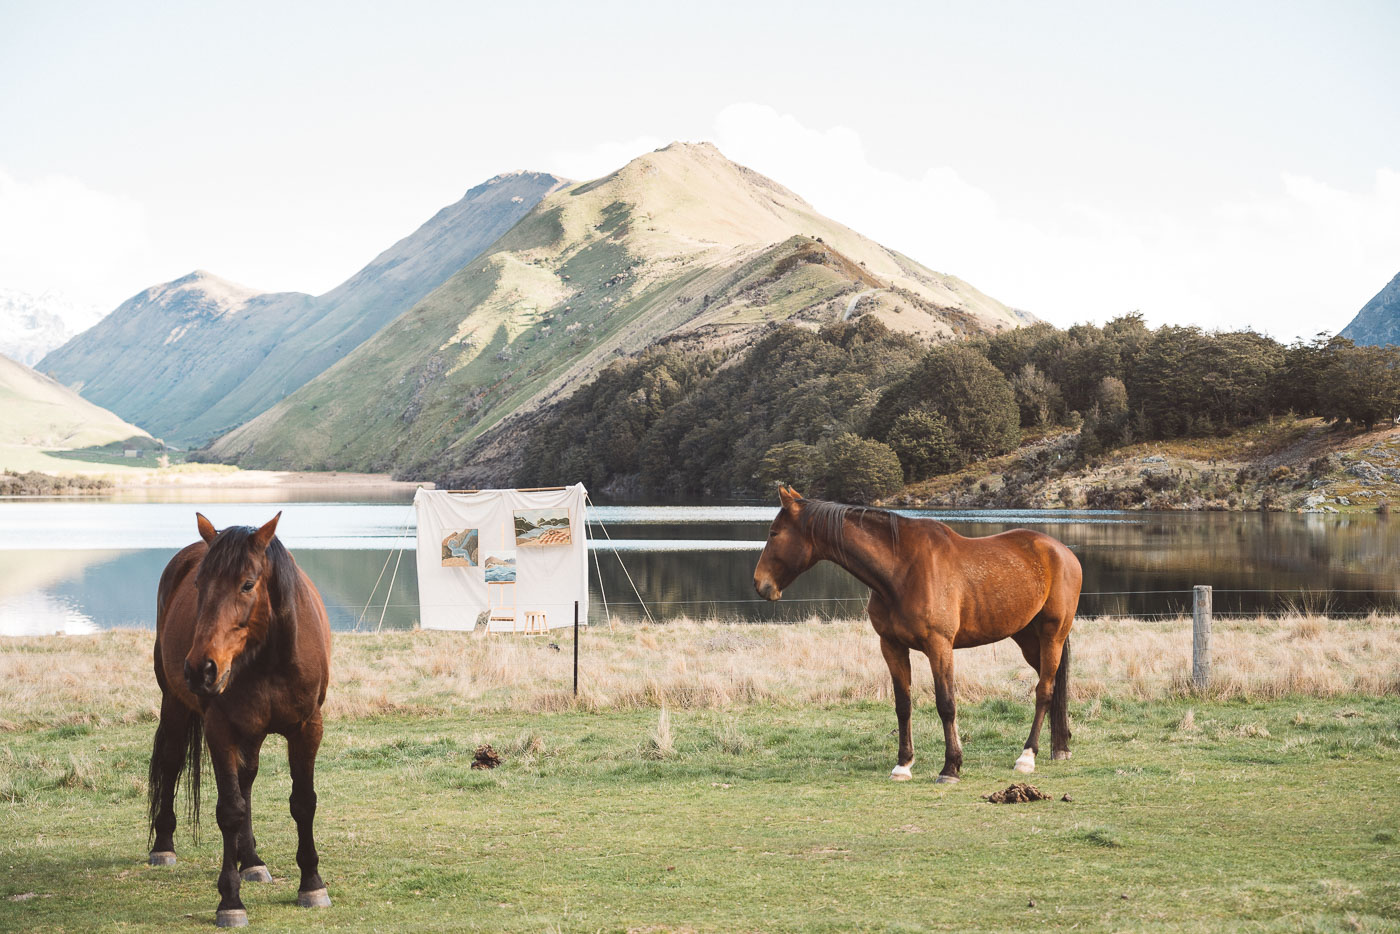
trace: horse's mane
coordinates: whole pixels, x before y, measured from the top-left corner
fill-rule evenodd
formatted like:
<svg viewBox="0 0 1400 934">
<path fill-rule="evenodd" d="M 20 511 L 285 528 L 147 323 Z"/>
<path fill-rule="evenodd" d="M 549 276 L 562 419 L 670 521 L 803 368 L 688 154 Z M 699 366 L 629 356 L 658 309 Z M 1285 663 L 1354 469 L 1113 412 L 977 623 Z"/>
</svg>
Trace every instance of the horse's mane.
<svg viewBox="0 0 1400 934">
<path fill-rule="evenodd" d="M 266 637 L 256 645 L 250 644 L 239 657 L 239 668 L 246 667 L 258 654 L 267 653 L 274 660 L 288 657 L 294 642 L 296 627 L 296 591 L 299 581 L 296 563 L 277 537 L 273 537 L 265 552 L 267 584 L 272 615 Z M 213 544 L 209 546 L 197 572 L 200 578 L 227 580 L 230 586 L 239 586 L 250 539 L 257 529 L 246 526 L 231 526 L 220 531 Z"/>
<path fill-rule="evenodd" d="M 841 556 L 845 557 L 845 524 L 849 519 L 865 527 L 868 518 L 872 520 L 875 528 L 884 526 L 894 546 L 899 544 L 899 514 L 889 510 L 863 506 L 855 506 L 820 500 L 801 499 L 802 508 L 798 514 L 808 535 L 814 539 L 823 542 Z"/>
</svg>

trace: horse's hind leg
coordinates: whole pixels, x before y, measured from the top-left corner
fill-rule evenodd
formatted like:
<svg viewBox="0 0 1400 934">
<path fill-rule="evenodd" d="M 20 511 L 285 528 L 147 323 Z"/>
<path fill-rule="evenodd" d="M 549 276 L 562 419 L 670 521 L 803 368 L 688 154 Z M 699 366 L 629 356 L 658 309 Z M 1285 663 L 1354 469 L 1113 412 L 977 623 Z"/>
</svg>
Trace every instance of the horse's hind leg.
<svg viewBox="0 0 1400 934">
<path fill-rule="evenodd" d="M 288 751 L 292 783 L 292 790 L 289 802 L 292 816 L 296 824 L 298 836 L 297 862 L 301 872 L 297 902 L 300 907 L 329 907 L 331 903 L 324 883 L 319 875 L 319 857 L 314 843 L 313 828 L 317 799 L 314 784 L 314 766 L 323 731 L 320 712 L 288 736 Z"/>
<path fill-rule="evenodd" d="M 1033 623 L 1012 636 L 1027 662 L 1039 675 L 1041 670 L 1041 644 L 1037 624 Z M 1025 773 L 1033 772 L 1035 767 L 1035 757 L 1038 752 L 1038 740 L 1041 724 L 1042 711 L 1037 698 L 1036 712 L 1030 736 L 1025 745 L 1022 753 L 1013 766 L 1015 771 Z"/>
<path fill-rule="evenodd" d="M 178 782 L 186 761 L 189 718 L 196 715 L 170 694 L 164 694 L 149 769 L 150 822 L 152 838 L 148 863 L 154 866 L 174 865 L 176 861 L 173 838 L 177 822 L 174 806 L 174 799 Z"/>
<path fill-rule="evenodd" d="M 254 882 L 271 882 L 272 878 L 264 862 L 256 853 L 256 841 L 252 830 L 251 801 L 252 788 L 258 772 L 261 745 L 265 737 L 260 737 L 245 745 L 241 752 L 241 762 L 239 770 L 239 784 L 245 803 L 245 814 L 244 825 L 238 839 L 238 855 L 241 880 Z"/>
<path fill-rule="evenodd" d="M 1033 772 L 1035 768 L 1035 757 L 1038 753 L 1038 740 L 1045 715 L 1051 706 L 1056 676 L 1059 668 L 1065 636 L 1058 631 L 1062 628 L 1067 632 L 1068 627 L 1055 625 L 1043 627 L 1039 633 L 1018 633 L 1015 638 L 1029 662 L 1031 658 L 1031 638 L 1039 646 L 1039 664 L 1032 663 L 1039 675 L 1035 691 L 1036 704 L 1032 727 L 1023 751 L 1013 767 L 1015 771 L 1025 773 Z M 1028 631 L 1039 625 L 1034 621 Z"/>
<path fill-rule="evenodd" d="M 912 766 L 914 759 L 912 743 L 911 715 L 912 711 L 911 686 L 912 675 L 909 649 L 882 637 L 881 650 L 891 674 L 899 736 L 899 749 L 897 763 L 890 776 L 894 781 L 908 781 L 912 776 Z"/>
</svg>

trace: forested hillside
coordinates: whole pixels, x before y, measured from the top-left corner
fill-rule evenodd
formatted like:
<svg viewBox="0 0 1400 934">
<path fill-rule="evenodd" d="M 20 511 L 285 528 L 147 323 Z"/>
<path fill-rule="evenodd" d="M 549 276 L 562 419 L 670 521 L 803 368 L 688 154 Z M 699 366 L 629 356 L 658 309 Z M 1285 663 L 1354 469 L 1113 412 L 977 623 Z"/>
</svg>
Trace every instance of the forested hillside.
<svg viewBox="0 0 1400 934">
<path fill-rule="evenodd" d="M 1195 327 L 1148 328 L 1138 316 L 1126 316 L 1102 326 L 1080 325 L 1064 330 L 1041 324 L 957 343 L 930 346 L 865 317 L 814 331 L 796 326 L 775 327 L 748 349 L 725 352 L 656 347 L 631 360 L 619 362 L 528 429 L 518 480 L 524 484 L 583 480 L 592 487 L 663 494 L 724 495 L 761 492 L 780 480 L 833 498 L 868 501 L 894 496 L 906 485 L 961 471 L 1015 450 L 1025 437 L 1057 437 L 1041 472 L 1088 469 L 1108 452 L 1149 440 L 1220 437 L 1284 413 L 1364 428 L 1386 423 L 1400 411 L 1400 349 L 1356 346 L 1342 337 L 1286 346 L 1254 332 L 1207 332 Z"/>
</svg>

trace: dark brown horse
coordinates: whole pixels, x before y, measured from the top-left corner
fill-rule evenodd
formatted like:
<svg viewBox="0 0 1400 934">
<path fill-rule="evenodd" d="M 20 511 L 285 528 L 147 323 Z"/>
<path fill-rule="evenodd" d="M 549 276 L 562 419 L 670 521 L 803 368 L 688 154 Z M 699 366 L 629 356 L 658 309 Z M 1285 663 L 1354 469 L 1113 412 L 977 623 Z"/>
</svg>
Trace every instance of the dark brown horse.
<svg viewBox="0 0 1400 934">
<path fill-rule="evenodd" d="M 272 881 L 252 833 L 250 802 L 262 745 L 269 732 L 286 736 L 292 781 L 290 809 L 298 831 L 297 863 L 301 871 L 297 903 L 305 908 L 331 905 L 320 874 L 312 830 L 315 811 L 314 764 L 323 733 L 321 709 L 329 680 L 330 629 L 320 594 L 275 535 L 279 514 L 260 528 L 230 527 L 218 532 L 204 516 L 196 514 L 200 541 L 183 548 L 169 563 L 159 581 L 154 668 L 163 696 L 149 772 L 151 865 L 174 865 L 175 791 L 187 763 L 191 822 L 197 832 L 201 735 L 206 737 L 217 787 L 216 819 L 224 841 L 216 922 L 221 928 L 247 925 L 247 915 L 240 897 L 240 881 Z"/>
<path fill-rule="evenodd" d="M 1029 737 L 1014 767 L 1017 772 L 1034 772 L 1040 730 L 1047 708 L 1051 715 L 1053 759 L 1069 759 L 1068 698 L 1069 636 L 1082 584 L 1081 564 L 1065 545 L 1050 536 L 1022 529 L 982 538 L 965 538 L 937 520 L 905 518 L 892 512 L 805 499 L 789 486 L 780 488 L 781 507 L 755 571 L 754 586 L 763 598 L 776 601 L 791 582 L 822 559 L 846 568 L 872 591 L 867 609 L 892 677 L 899 732 L 899 756 L 891 777 L 899 782 L 911 778 L 914 757 L 911 732 L 911 648 L 924 652 L 929 659 L 935 683 L 936 705 L 944 728 L 945 760 L 938 782 L 957 782 L 963 758 L 956 720 L 953 650 L 1011 638 L 1038 674 L 1035 713 Z"/>
</svg>

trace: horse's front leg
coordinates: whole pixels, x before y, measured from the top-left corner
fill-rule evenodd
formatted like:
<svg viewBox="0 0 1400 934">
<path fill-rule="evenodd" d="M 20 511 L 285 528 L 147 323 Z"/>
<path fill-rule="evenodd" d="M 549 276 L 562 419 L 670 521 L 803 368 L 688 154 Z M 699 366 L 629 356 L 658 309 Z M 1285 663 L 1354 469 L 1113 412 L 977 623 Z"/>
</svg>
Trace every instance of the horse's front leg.
<svg viewBox="0 0 1400 934">
<path fill-rule="evenodd" d="M 897 763 L 891 774 L 891 780 L 906 781 L 912 778 L 912 766 L 914 759 L 912 743 L 911 715 L 912 711 L 910 649 L 881 636 L 881 650 L 891 674 L 899 736 L 899 747 Z"/>
<path fill-rule="evenodd" d="M 314 772 L 315 760 L 323 734 L 321 715 L 319 711 L 298 729 L 288 735 L 288 752 L 292 782 L 292 792 L 289 800 L 291 814 L 296 824 L 298 836 L 297 862 L 301 872 L 297 902 L 300 907 L 329 907 L 331 903 L 324 883 L 319 874 L 319 857 L 314 843 L 313 828 L 317 799 L 314 784 Z"/>
<path fill-rule="evenodd" d="M 240 839 L 247 819 L 247 803 L 242 793 L 239 778 L 239 739 L 230 723 L 214 707 L 206 713 L 205 730 L 217 786 L 216 820 L 223 840 L 222 864 L 218 879 L 218 890 L 221 896 L 216 913 L 216 926 L 221 927 L 242 927 L 248 924 L 247 914 L 240 897 L 240 877 L 238 861 Z"/>
<path fill-rule="evenodd" d="M 251 739 L 244 744 L 239 771 L 239 785 L 245 804 L 244 825 L 239 837 L 239 854 L 240 874 L 242 881 L 261 882 L 272 882 L 272 877 L 264 862 L 256 852 L 256 842 L 252 827 L 251 809 L 253 784 L 258 774 L 261 747 L 266 736 L 260 736 Z"/>
<path fill-rule="evenodd" d="M 944 729 L 945 745 L 945 761 L 937 783 L 959 782 L 963 755 L 957 727 L 956 715 L 953 647 L 950 640 L 934 636 L 926 649 L 935 683 L 936 706 Z"/>
</svg>

